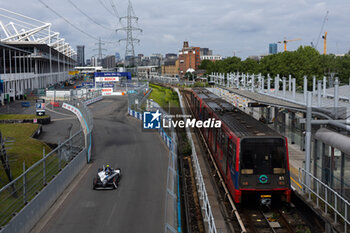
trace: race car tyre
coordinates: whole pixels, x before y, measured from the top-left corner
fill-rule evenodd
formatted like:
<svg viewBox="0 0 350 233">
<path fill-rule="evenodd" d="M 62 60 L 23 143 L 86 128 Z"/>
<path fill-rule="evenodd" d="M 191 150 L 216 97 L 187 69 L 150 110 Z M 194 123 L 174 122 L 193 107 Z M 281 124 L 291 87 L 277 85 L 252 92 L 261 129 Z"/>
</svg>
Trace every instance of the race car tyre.
<svg viewBox="0 0 350 233">
<path fill-rule="evenodd" d="M 113 183 L 113 188 L 116 189 L 118 185 L 116 178 L 114 177 L 112 181 Z"/>
<path fill-rule="evenodd" d="M 96 176 L 95 178 L 94 176 L 93 183 L 93 189 L 96 189 L 97 181 L 98 181 Z"/>
</svg>

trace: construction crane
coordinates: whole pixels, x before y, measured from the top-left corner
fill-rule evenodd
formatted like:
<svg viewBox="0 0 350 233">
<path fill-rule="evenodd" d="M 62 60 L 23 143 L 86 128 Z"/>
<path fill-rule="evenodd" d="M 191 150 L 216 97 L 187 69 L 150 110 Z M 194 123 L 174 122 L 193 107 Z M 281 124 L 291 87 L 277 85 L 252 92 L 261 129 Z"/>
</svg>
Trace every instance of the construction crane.
<svg viewBox="0 0 350 233">
<path fill-rule="evenodd" d="M 321 39 L 321 35 L 323 31 L 323 29 L 327 20 L 328 20 L 328 17 L 329 11 L 327 11 L 321 26 L 321 29 L 317 38 L 316 44 L 313 43 L 313 40 L 311 43 L 312 47 L 316 49 L 317 49 L 318 44 L 319 42 L 320 37 Z"/>
<path fill-rule="evenodd" d="M 325 33 L 322 37 L 324 41 L 324 55 L 326 55 L 327 49 L 327 32 L 325 32 Z"/>
<path fill-rule="evenodd" d="M 289 42 L 302 40 L 299 38 L 295 39 L 287 40 L 286 39 L 282 41 L 278 41 L 277 43 L 284 43 L 284 51 L 287 51 L 287 43 Z"/>
</svg>

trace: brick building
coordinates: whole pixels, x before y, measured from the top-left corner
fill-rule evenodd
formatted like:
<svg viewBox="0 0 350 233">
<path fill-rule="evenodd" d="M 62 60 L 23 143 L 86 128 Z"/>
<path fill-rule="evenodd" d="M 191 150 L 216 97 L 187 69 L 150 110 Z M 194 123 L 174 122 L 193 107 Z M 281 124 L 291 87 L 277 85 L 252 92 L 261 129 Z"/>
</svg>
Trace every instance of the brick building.
<svg viewBox="0 0 350 233">
<path fill-rule="evenodd" d="M 179 52 L 179 73 L 180 77 L 183 77 L 188 69 L 192 69 L 196 70 L 200 64 L 201 60 L 200 59 L 200 47 L 189 47 L 189 44 L 186 40 L 183 45 L 182 51 L 181 49 Z"/>
<path fill-rule="evenodd" d="M 175 76 L 179 74 L 179 60 L 175 59 L 169 59 L 164 62 L 164 63 L 161 67 L 161 74 L 164 76 L 172 76 L 177 77 Z"/>
</svg>

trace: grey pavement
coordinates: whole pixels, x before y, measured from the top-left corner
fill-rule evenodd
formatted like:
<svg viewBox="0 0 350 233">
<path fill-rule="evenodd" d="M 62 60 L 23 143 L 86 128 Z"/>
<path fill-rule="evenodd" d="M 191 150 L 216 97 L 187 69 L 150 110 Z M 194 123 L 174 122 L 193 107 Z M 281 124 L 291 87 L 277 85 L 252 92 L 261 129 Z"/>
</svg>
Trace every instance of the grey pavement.
<svg viewBox="0 0 350 233">
<path fill-rule="evenodd" d="M 46 233 L 93 232 L 148 232 L 152 233 L 164 231 L 165 198 L 168 156 L 168 151 L 157 132 L 141 132 L 141 122 L 127 115 L 127 97 L 109 97 L 90 106 L 94 116 L 94 125 L 92 155 L 93 163 L 83 169 L 82 173 L 86 173 L 67 196 L 56 210 L 52 210 L 52 217 L 45 223 L 37 223 L 43 225 L 40 232 Z M 122 172 L 120 184 L 117 190 L 101 190 L 97 191 L 92 189 L 92 181 L 99 167 L 107 163 L 114 167 L 120 167 Z"/>
</svg>

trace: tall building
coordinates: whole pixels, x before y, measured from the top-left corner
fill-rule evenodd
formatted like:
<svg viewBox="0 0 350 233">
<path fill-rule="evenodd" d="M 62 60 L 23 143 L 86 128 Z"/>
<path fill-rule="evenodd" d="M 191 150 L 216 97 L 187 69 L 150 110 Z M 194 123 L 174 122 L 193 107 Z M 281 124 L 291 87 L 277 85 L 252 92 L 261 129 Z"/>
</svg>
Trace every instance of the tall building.
<svg viewBox="0 0 350 233">
<path fill-rule="evenodd" d="M 209 48 L 200 48 L 200 56 L 207 56 L 212 55 L 212 50 L 209 50 Z"/>
<path fill-rule="evenodd" d="M 83 45 L 78 45 L 77 48 L 77 66 L 85 66 L 85 52 L 84 50 L 85 46 Z"/>
<path fill-rule="evenodd" d="M 269 44 L 269 54 L 277 54 L 277 44 L 276 43 L 273 43 Z"/>
<path fill-rule="evenodd" d="M 116 62 L 119 62 L 121 59 L 120 53 L 116 52 L 115 54 L 115 58 Z"/>
<path fill-rule="evenodd" d="M 102 59 L 102 67 L 105 68 L 114 68 L 116 65 L 115 56 L 111 55 L 110 56 L 106 56 L 106 57 Z"/>
<path fill-rule="evenodd" d="M 91 59 L 91 66 L 99 66 L 98 62 L 98 58 L 94 56 L 92 56 Z"/>
<path fill-rule="evenodd" d="M 180 77 L 183 77 L 186 73 L 187 71 L 192 70 L 196 70 L 200 64 L 200 47 L 189 47 L 189 44 L 186 40 L 183 45 L 182 51 L 181 49 L 179 52 L 179 73 Z"/>
</svg>

